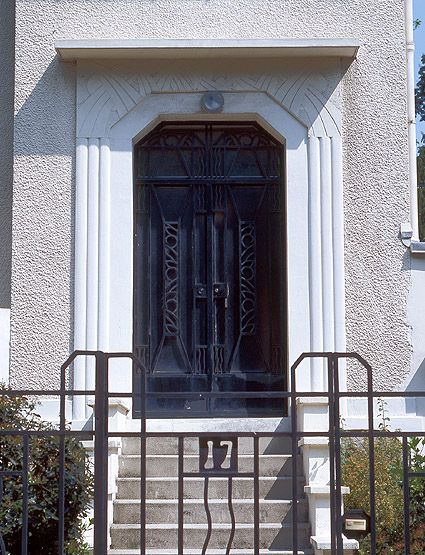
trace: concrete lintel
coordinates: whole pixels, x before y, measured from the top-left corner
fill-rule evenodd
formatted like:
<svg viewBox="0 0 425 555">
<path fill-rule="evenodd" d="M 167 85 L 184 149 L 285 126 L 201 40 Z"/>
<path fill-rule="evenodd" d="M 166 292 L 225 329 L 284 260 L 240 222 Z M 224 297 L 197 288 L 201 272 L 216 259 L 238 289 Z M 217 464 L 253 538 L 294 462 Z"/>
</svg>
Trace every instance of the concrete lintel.
<svg viewBox="0 0 425 555">
<path fill-rule="evenodd" d="M 322 485 L 307 485 L 309 486 L 304 486 L 304 492 L 310 495 L 325 495 L 329 496 L 330 494 L 330 486 Z M 343 495 L 347 495 L 350 493 L 350 489 L 351 488 L 342 486 L 341 489 L 341 494 Z"/>
<path fill-rule="evenodd" d="M 312 447 L 316 446 L 319 447 L 327 447 L 329 444 L 329 438 L 327 437 L 318 436 L 316 437 L 305 437 L 299 440 L 298 445 L 300 447 L 305 447 L 303 446 Z"/>
<path fill-rule="evenodd" d="M 74 61 L 80 59 L 147 59 L 240 58 L 320 57 L 355 58 L 361 43 L 355 39 L 346 39 L 342 38 L 328 39 L 314 38 L 316 39 L 261 39 L 239 40 L 197 40 L 179 39 L 175 40 L 151 39 L 136 40 L 96 39 L 68 40 L 64 39 L 55 41 L 55 48 L 61 61 Z"/>
<path fill-rule="evenodd" d="M 127 414 L 128 413 L 130 409 L 125 403 L 122 399 L 110 398 L 108 404 L 108 408 L 110 409 L 114 409 L 114 408 L 125 414 Z M 94 398 L 91 398 L 88 402 L 87 404 L 90 408 L 94 409 L 95 405 Z"/>
<path fill-rule="evenodd" d="M 410 246 L 410 251 L 413 257 L 414 256 L 425 256 L 425 242 L 419 241 L 411 241 Z"/>
<path fill-rule="evenodd" d="M 330 538 L 324 538 L 316 536 L 311 536 L 311 543 L 316 550 L 320 550 L 327 551 L 331 550 L 331 542 Z M 359 549 L 359 545 L 357 541 L 349 539 L 343 536 L 343 547 L 344 551 L 349 550 L 355 550 Z"/>
<path fill-rule="evenodd" d="M 325 396 L 319 396 L 320 394 L 319 392 L 317 397 L 298 397 L 296 401 L 298 406 L 299 405 L 320 405 L 320 406 L 329 404 L 329 398 Z"/>
</svg>

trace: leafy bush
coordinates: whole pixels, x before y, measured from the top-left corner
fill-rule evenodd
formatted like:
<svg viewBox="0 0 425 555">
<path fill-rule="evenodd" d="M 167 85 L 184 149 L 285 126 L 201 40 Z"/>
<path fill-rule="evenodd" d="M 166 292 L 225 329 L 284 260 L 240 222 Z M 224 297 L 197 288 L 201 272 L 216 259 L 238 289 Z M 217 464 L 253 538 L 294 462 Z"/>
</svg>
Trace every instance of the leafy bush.
<svg viewBox="0 0 425 555">
<path fill-rule="evenodd" d="M 47 435 L 43 437 L 30 436 L 28 468 L 28 549 L 29 554 L 50 555 L 58 554 L 59 453 L 59 437 Z M 93 476 L 85 450 L 78 440 L 72 437 L 65 437 L 65 511 L 64 520 L 66 553 L 70 555 L 78 555 L 88 552 L 83 537 L 93 493 Z M 1 430 L 14 430 L 19 428 L 30 431 L 48 431 L 53 429 L 52 425 L 44 421 L 35 412 L 36 404 L 25 397 L 10 397 L 4 394 L 0 399 L 0 471 L 18 472 L 22 470 L 23 458 L 23 441 L 20 435 L 1 435 Z M 3 498 L 0 507 L 0 534 L 5 543 L 7 553 L 11 555 L 19 555 L 21 551 L 23 485 L 21 476 L 3 477 Z"/>
<path fill-rule="evenodd" d="M 399 437 L 376 437 L 374 442 L 375 450 L 375 472 L 377 553 L 384 555 L 392 554 L 397 555 L 404 555 L 404 510 L 403 485 L 402 445 Z M 344 497 L 345 509 L 362 509 L 370 515 L 369 447 L 367 438 L 344 438 L 342 445 L 342 477 L 344 486 L 350 486 L 350 494 Z M 410 554 L 415 555 L 423 555 L 425 551 L 425 480 L 413 477 L 410 481 L 410 527 L 411 539 Z M 411 437 L 408 441 L 410 464 L 410 471 L 425 472 L 425 443 L 423 438 Z M 385 415 L 385 403 L 380 400 L 380 413 L 382 417 L 381 430 L 388 430 L 388 419 Z M 366 537 L 360 544 L 360 555 L 367 555 L 370 551 L 370 537 Z"/>
<path fill-rule="evenodd" d="M 425 186 L 422 185 L 418 190 L 418 201 L 419 223 L 419 237 L 421 241 L 425 241 Z"/>
</svg>

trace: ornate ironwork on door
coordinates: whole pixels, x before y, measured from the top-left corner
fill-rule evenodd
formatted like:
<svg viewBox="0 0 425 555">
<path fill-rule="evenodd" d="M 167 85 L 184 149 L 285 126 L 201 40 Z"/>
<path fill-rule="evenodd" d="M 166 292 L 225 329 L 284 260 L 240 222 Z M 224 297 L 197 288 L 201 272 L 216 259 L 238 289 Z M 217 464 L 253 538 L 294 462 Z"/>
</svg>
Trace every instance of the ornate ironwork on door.
<svg viewBox="0 0 425 555">
<path fill-rule="evenodd" d="M 135 244 L 134 347 L 148 374 L 147 387 L 151 414 L 197 416 L 208 413 L 250 415 L 284 414 L 284 407 L 279 399 L 264 399 L 264 392 L 286 388 L 286 309 L 284 157 L 283 146 L 255 123 L 194 122 L 161 124 L 135 146 Z M 231 399 L 231 391 L 247 391 L 246 399 Z M 255 398 L 255 392 L 262 391 L 263 398 Z M 218 394 L 205 396 L 206 392 Z"/>
</svg>

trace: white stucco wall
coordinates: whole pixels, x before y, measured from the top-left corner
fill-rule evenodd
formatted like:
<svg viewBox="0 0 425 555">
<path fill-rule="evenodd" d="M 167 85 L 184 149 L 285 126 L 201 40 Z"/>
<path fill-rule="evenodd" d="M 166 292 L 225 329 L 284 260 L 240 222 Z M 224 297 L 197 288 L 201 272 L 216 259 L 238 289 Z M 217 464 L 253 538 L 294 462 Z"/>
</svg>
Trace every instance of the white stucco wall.
<svg viewBox="0 0 425 555">
<path fill-rule="evenodd" d="M 0 222 L 0 309 L 10 309 L 10 282 L 11 260 L 11 231 L 13 164 L 13 105 L 14 83 L 14 2 L 10 0 L 4 0 L 0 5 L 0 73 L 1 77 L 0 98 Z M 0 362 L 2 359 L 2 354 L 0 350 Z"/>
<path fill-rule="evenodd" d="M 13 119 L 14 85 L 14 4 L 13 0 L 4 0 L 0 5 L 0 73 L 1 77 L 0 96 L 0 228 L 0 382 L 9 383 L 9 359 L 11 284 L 11 250 L 12 228 L 12 199 L 13 177 Z"/>
<path fill-rule="evenodd" d="M 409 285 L 409 261 L 398 239 L 399 222 L 408 220 L 408 169 L 403 0 L 237 0 L 108 1 L 102 0 L 17 0 L 16 120 L 15 133 L 15 186 L 14 190 L 11 371 L 13 384 L 57 385 L 58 368 L 70 350 L 73 306 L 73 199 L 75 136 L 75 66 L 57 62 L 53 45 L 57 38 L 257 38 L 352 37 L 363 42 L 358 58 L 349 69 L 343 81 L 342 96 L 344 155 L 346 302 L 348 348 L 364 354 L 379 374 L 377 384 L 382 387 L 397 387 L 403 383 L 410 371 L 411 348 L 407 315 L 407 300 Z"/>
</svg>

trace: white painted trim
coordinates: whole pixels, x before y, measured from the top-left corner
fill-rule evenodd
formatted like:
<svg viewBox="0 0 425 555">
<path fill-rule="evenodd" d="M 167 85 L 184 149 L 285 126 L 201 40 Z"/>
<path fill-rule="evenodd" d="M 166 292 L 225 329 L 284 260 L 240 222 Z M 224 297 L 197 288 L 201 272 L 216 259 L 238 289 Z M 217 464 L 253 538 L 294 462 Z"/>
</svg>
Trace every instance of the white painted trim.
<svg viewBox="0 0 425 555">
<path fill-rule="evenodd" d="M 75 204 L 75 217 L 74 286 L 74 349 L 86 350 L 86 346 L 87 292 L 87 193 L 88 171 L 88 139 L 82 138 L 77 138 L 76 151 L 76 181 Z M 85 359 L 78 356 L 74 363 L 74 381 L 73 385 L 76 390 L 85 390 L 86 379 L 85 374 L 86 370 Z M 76 396 L 73 401 L 73 420 L 81 420 L 85 418 L 85 398 L 81 396 Z"/>
<path fill-rule="evenodd" d="M 318 137 L 310 137 L 308 144 L 309 193 L 308 208 L 308 227 L 309 231 L 308 242 L 309 274 L 310 318 L 310 340 L 311 350 L 317 352 L 323 352 L 322 288 L 321 225 L 321 210 L 320 181 L 321 177 L 320 168 L 320 145 Z M 324 364 L 318 359 L 312 359 L 310 366 L 311 375 L 310 379 L 312 391 L 323 391 L 322 369 Z"/>
<path fill-rule="evenodd" d="M 342 138 L 339 136 L 332 139 L 331 146 L 332 188 L 332 227 L 333 263 L 333 269 L 334 273 L 333 280 L 334 325 L 334 348 L 336 352 L 346 352 L 346 332 L 345 323 L 346 319 L 345 310 L 345 265 L 344 242 L 344 215 L 343 192 L 343 169 Z M 346 361 L 342 358 L 339 362 L 339 370 L 340 390 L 344 392 L 347 388 Z M 345 408 L 346 402 L 342 400 L 342 411 L 345 415 Z"/>
<path fill-rule="evenodd" d="M 108 139 L 102 139 L 100 146 L 99 205 L 99 250 L 98 254 L 99 258 L 98 269 L 98 295 L 99 299 L 98 308 L 98 321 L 97 325 L 98 343 L 98 349 L 109 352 L 109 331 L 110 325 L 109 321 L 110 291 L 109 285 L 110 273 L 110 169 L 110 147 Z"/>
<path fill-rule="evenodd" d="M 9 386 L 9 360 L 10 350 L 9 346 L 10 342 L 10 309 L 6 308 L 0 308 L 0 381 Z"/>
<path fill-rule="evenodd" d="M 98 350 L 98 334 L 99 266 L 99 188 L 100 166 L 100 139 L 96 138 L 90 138 L 88 142 L 88 176 L 87 199 L 87 254 L 86 277 L 87 288 L 86 299 L 87 306 L 86 319 L 86 350 Z M 91 390 L 95 389 L 95 361 L 94 357 L 87 357 L 86 361 L 85 388 Z M 86 404 L 86 417 L 90 416 L 90 409 Z"/>
<path fill-rule="evenodd" d="M 237 58 L 298 57 L 324 57 L 328 56 L 354 58 L 360 46 L 360 41 L 353 39 L 325 39 L 315 38 L 313 39 L 266 39 L 232 40 L 155 39 L 130 40 L 126 39 L 94 39 L 76 40 L 64 39 L 55 41 L 55 48 L 61 61 L 74 61 L 80 59 L 165 59 L 232 57 Z"/>
<path fill-rule="evenodd" d="M 334 288 L 333 284 L 334 280 L 333 261 L 332 220 L 332 182 L 331 149 L 331 139 L 327 137 L 320 137 L 320 199 L 321 221 L 321 252 L 322 258 L 321 262 L 322 280 L 322 300 L 323 334 L 323 350 L 327 352 L 334 352 L 334 304 L 333 294 Z M 323 377 L 324 384 L 327 384 L 326 376 Z"/>
<path fill-rule="evenodd" d="M 413 233 L 412 237 L 413 241 L 419 241 L 419 222 L 417 192 L 416 131 L 415 92 L 415 70 L 414 53 L 415 49 L 413 29 L 413 0 L 405 0 L 405 22 L 406 44 L 407 70 L 407 96 L 409 159 L 410 208 L 410 215 L 411 225 Z"/>
<path fill-rule="evenodd" d="M 86 135 L 77 140 L 75 326 L 75 348 L 102 349 L 113 351 L 130 351 L 132 346 L 133 232 L 133 145 L 159 121 L 181 119 L 206 119 L 212 116 L 201 113 L 200 100 L 206 85 L 223 85 L 224 109 L 215 119 L 256 120 L 286 144 L 287 151 L 288 281 L 290 331 L 289 336 L 290 365 L 301 352 L 312 350 L 321 351 L 345 345 L 342 178 L 341 117 L 337 94 L 320 94 L 326 78 L 319 72 L 306 71 L 304 65 L 287 74 L 275 68 L 271 79 L 260 72 L 249 78 L 235 74 L 219 83 L 214 81 L 215 77 L 198 73 L 175 79 L 171 69 L 155 77 L 132 66 L 115 67 L 85 62 L 78 68 L 77 129 Z M 325 379 L 322 362 L 317 361 L 317 370 L 313 366 L 298 374 L 298 390 L 324 391 Z M 115 361 L 110 382 L 121 391 L 131 391 L 131 364 L 127 361 Z M 75 384 L 84 389 L 93 387 L 93 362 L 83 361 L 75 365 Z M 75 400 L 74 417 L 80 420 L 89 415 L 83 400 Z M 337 86 L 337 81 L 327 86 L 328 91 Z M 86 312 L 79 309 L 86 302 Z"/>
<path fill-rule="evenodd" d="M 311 314 L 310 325 L 311 350 L 317 352 L 330 351 L 345 351 L 346 338 L 345 325 L 345 283 L 344 260 L 344 226 L 342 164 L 342 147 L 340 134 L 331 136 L 310 137 L 308 145 L 309 181 L 309 242 L 308 247 L 310 284 L 309 289 Z M 310 366 L 311 372 L 311 383 L 313 392 L 327 390 L 327 372 L 321 359 L 313 359 Z M 340 380 L 342 389 L 346 387 L 345 365 L 341 364 Z"/>
</svg>

